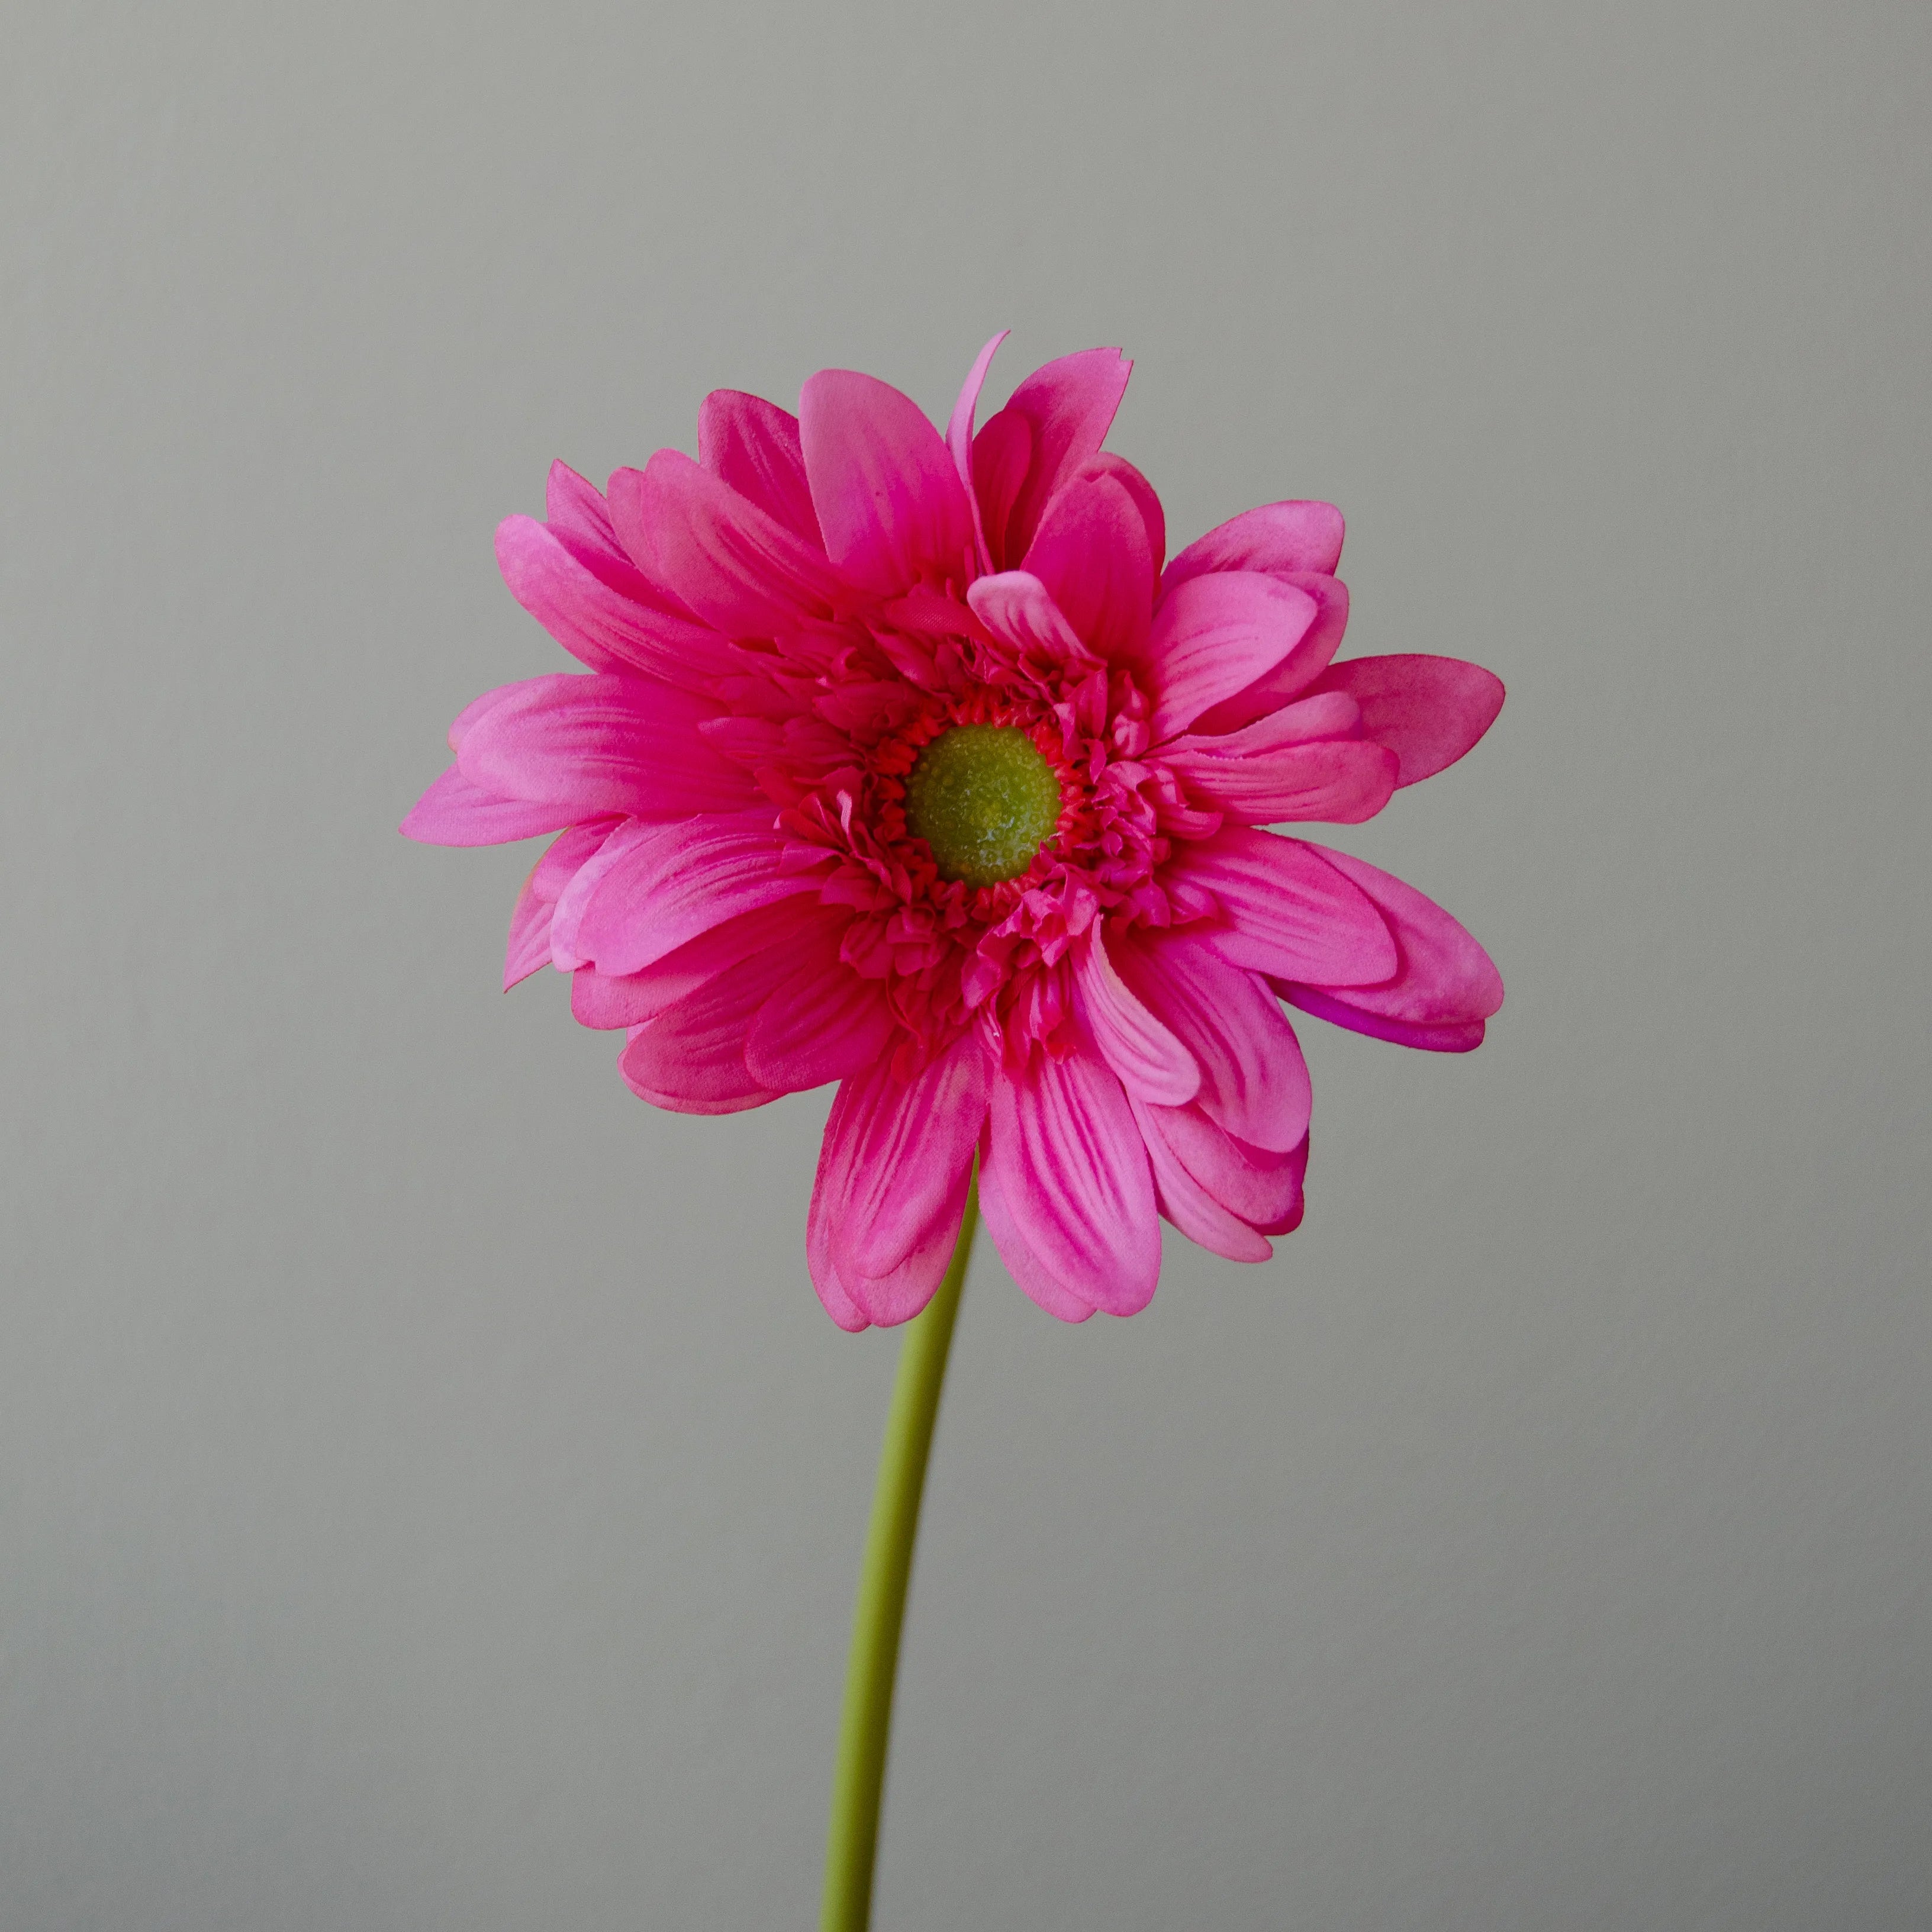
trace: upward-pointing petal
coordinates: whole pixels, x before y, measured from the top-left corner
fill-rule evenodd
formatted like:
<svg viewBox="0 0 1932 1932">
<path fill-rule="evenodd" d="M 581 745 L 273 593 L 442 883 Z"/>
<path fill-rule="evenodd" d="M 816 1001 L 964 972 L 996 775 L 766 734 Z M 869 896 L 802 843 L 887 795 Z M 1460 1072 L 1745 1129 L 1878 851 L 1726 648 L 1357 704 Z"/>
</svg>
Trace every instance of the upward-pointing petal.
<svg viewBox="0 0 1932 1932">
<path fill-rule="evenodd" d="M 884 596 L 896 596 L 927 577 L 964 582 L 974 574 L 978 548 L 967 493 L 943 439 L 910 398 L 883 382 L 856 371 L 822 370 L 806 381 L 801 394 L 800 424 L 804 462 L 827 554 L 851 580 Z"/>
<path fill-rule="evenodd" d="M 814 548 L 823 549 L 823 541 L 807 482 L 797 418 L 764 399 L 743 392 L 719 389 L 708 394 L 700 408 L 698 430 L 700 464 Z"/>
</svg>

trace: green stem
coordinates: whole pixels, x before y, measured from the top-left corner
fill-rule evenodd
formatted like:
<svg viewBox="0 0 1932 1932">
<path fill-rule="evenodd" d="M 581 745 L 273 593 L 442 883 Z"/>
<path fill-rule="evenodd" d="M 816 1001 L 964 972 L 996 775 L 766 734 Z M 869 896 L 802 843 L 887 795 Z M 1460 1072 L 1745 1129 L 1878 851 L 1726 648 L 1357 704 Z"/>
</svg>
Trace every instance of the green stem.
<svg viewBox="0 0 1932 1932">
<path fill-rule="evenodd" d="M 905 1326 L 881 1455 L 856 1606 L 830 1814 L 820 1923 L 821 1932 L 867 1932 L 900 1636 L 928 1456 L 960 1296 L 977 1221 L 976 1173 L 970 1184 L 956 1245 L 942 1284 L 926 1309 Z"/>
</svg>

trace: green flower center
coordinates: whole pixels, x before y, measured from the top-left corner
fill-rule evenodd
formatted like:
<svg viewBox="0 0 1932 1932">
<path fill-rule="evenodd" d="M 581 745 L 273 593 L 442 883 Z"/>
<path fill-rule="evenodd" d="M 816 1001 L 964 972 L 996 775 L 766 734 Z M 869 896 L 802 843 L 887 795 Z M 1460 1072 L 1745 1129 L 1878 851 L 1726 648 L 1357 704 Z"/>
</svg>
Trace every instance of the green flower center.
<svg viewBox="0 0 1932 1932">
<path fill-rule="evenodd" d="M 1063 805 L 1060 786 L 1054 772 L 1024 730 L 1008 726 L 970 724 L 956 727 L 930 742 L 920 753 L 906 780 L 904 808 L 908 830 L 928 843 L 940 875 L 977 888 L 1024 874 L 1058 824 Z"/>
</svg>

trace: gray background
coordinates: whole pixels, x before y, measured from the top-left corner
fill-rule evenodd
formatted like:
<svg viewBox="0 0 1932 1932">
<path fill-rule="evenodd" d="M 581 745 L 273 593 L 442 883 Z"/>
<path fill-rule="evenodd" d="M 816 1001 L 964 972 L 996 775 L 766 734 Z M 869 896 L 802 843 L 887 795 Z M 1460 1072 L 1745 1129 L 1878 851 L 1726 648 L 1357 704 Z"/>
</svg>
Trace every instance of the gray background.
<svg viewBox="0 0 1932 1932">
<path fill-rule="evenodd" d="M 1479 753 L 1345 840 L 1447 902 L 1492 947 L 1510 995 L 1480 1054 L 1444 1060 L 1304 1026 L 1318 1094 L 1309 1222 L 1265 1270 L 1241 1270 L 1175 1242 L 1151 1311 L 1070 1331 L 1032 1310 L 983 1250 L 969 1284 L 916 1582 L 879 1903 L 890 1930 L 1902 1928 L 1932 1924 L 1927 974 L 1930 11 L 1922 4 L 1170 5 L 29 6 L 15 0 L 0 105 L 4 176 L 4 1298 L 0 1326 L 0 1918 L 8 1932 L 808 1925 L 851 1588 L 896 1340 L 838 1334 L 811 1295 L 801 1240 L 824 1094 L 724 1121 L 658 1115 L 631 1099 L 554 976 L 500 997 L 500 937 L 530 848 L 454 854 L 394 835 L 471 695 L 560 661 L 495 578 L 495 520 L 537 506 L 553 454 L 595 476 L 691 436 L 708 386 L 791 397 L 822 364 L 874 370 L 942 412 L 984 337 L 1012 324 L 996 390 L 1051 354 L 1118 341 L 1139 359 L 1114 442 L 1154 478 L 1179 539 L 1265 498 L 1324 495 L 1351 518 L 1352 648 L 1468 654 L 1506 677 L 1510 704 Z"/>
</svg>

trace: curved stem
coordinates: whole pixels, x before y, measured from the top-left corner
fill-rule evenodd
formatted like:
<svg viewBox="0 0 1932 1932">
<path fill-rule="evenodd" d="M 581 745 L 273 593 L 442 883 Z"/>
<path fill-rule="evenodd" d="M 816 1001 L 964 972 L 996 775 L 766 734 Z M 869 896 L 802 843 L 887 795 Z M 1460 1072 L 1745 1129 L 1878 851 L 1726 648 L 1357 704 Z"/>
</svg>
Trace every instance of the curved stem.
<svg viewBox="0 0 1932 1932">
<path fill-rule="evenodd" d="M 856 1607 L 831 1806 L 820 1922 L 821 1932 L 867 1932 L 900 1636 L 928 1456 L 960 1296 L 978 1217 L 976 1173 L 970 1184 L 956 1245 L 942 1284 L 926 1309 L 905 1327 L 881 1454 Z"/>
</svg>

